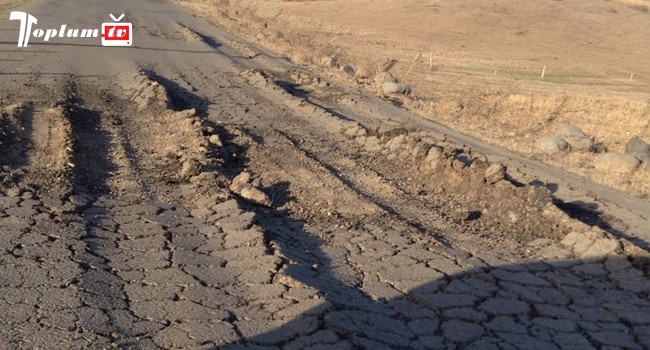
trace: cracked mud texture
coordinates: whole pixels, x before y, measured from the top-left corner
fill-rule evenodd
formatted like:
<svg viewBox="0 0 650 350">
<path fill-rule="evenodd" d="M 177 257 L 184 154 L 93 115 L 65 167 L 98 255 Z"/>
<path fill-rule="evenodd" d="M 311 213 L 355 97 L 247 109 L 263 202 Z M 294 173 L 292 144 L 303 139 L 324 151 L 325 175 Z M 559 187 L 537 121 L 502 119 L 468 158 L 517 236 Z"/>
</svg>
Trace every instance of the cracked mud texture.
<svg viewBox="0 0 650 350">
<path fill-rule="evenodd" d="M 129 20 L 142 32 L 134 49 L 97 51 L 100 47 L 55 41 L 47 45 L 35 43 L 22 51 L 13 47 L 13 32 L 3 33 L 3 45 L 16 61 L 2 61 L 9 71 L 22 72 L 20 63 L 33 57 L 31 72 L 9 75 L 0 82 L 0 315 L 0 349 L 424 349 L 447 348 L 504 349 L 650 349 L 650 280 L 637 259 L 619 254 L 628 248 L 596 228 L 581 224 L 567 225 L 570 219 L 557 208 L 558 218 L 540 213 L 552 203 L 542 188 L 513 185 L 483 167 L 460 166 L 462 147 L 448 143 L 453 155 L 446 160 L 464 169 L 456 174 L 422 166 L 419 150 L 414 158 L 382 152 L 385 133 L 366 137 L 363 144 L 344 133 L 353 124 L 394 134 L 396 128 L 385 129 L 387 121 L 333 113 L 268 79 L 255 80 L 257 70 L 288 74 L 276 59 L 262 54 L 169 3 L 146 1 L 136 3 L 91 1 L 81 10 L 71 2 L 55 4 L 36 1 L 25 6 L 39 13 L 74 14 L 76 19 L 103 15 L 120 6 L 134 8 Z M 535 240 L 520 238 L 506 211 L 468 216 L 497 200 L 505 192 L 513 194 L 508 212 L 518 210 Z M 228 190 L 235 176 L 247 171 L 247 186 L 266 193 L 269 207 L 247 202 Z M 75 66 L 58 66 L 52 63 L 83 56 Z M 582 254 L 596 242 L 602 243 L 598 254 Z M 553 251 L 563 258 L 545 259 L 541 251 Z"/>
<path fill-rule="evenodd" d="M 266 245 L 263 230 L 254 224 L 255 214 L 241 210 L 234 199 L 217 204 L 207 200 L 206 206 L 194 209 L 195 217 L 184 208 L 164 203 L 132 203 L 101 197 L 75 214 L 62 214 L 25 194 L 21 197 L 5 197 L 0 225 L 5 235 L 0 278 L 3 343 L 8 348 L 215 348 L 245 348 L 249 345 L 264 345 L 277 349 L 340 348 L 444 348 L 460 346 L 474 348 L 599 348 L 607 346 L 634 349 L 648 348 L 650 320 L 649 281 L 623 257 L 611 257 L 601 261 L 532 262 L 524 264 L 492 266 L 489 262 L 465 252 L 437 247 L 435 241 L 425 239 L 405 245 L 406 235 L 398 230 L 386 231 L 370 225 L 353 230 L 339 230 L 327 233 L 327 243 L 311 235 L 298 222 L 288 225 L 281 219 L 267 221 L 271 246 Z"/>
</svg>

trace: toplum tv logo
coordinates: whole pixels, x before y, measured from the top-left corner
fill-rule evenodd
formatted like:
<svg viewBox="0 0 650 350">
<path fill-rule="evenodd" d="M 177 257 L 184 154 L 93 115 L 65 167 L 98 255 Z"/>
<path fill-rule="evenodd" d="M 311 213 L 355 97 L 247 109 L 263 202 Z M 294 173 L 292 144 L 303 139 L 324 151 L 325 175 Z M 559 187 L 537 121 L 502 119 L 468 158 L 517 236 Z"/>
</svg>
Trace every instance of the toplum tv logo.
<svg viewBox="0 0 650 350">
<path fill-rule="evenodd" d="M 132 23 L 103 23 L 102 26 L 102 34 L 101 34 L 103 46 L 132 46 Z M 115 18 L 111 13 L 110 16 L 112 18 L 115 22 L 119 22 L 123 19 L 124 15 L 123 13 L 119 18 Z"/>
<path fill-rule="evenodd" d="M 132 46 L 133 42 L 132 33 L 132 23 L 118 23 L 123 19 L 124 14 L 117 18 L 110 14 L 111 19 L 116 23 L 103 23 L 101 27 L 101 36 L 98 29 L 82 29 L 68 28 L 67 24 L 63 24 L 58 28 L 43 29 L 39 28 L 33 29 L 34 25 L 38 24 L 37 18 L 27 13 L 19 11 L 14 11 L 10 13 L 10 20 L 16 20 L 20 21 L 20 26 L 18 42 L 18 47 L 22 48 L 27 47 L 31 39 L 35 38 L 47 43 L 53 38 L 91 38 L 102 37 L 102 46 Z"/>
</svg>

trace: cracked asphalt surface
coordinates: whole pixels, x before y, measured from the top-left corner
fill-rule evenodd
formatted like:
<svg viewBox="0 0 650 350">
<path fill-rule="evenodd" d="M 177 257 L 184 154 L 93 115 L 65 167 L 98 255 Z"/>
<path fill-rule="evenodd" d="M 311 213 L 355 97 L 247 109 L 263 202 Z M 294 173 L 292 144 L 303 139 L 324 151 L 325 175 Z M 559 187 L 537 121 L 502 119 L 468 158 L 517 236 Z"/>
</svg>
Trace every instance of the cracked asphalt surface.
<svg viewBox="0 0 650 350">
<path fill-rule="evenodd" d="M 102 48 L 96 39 L 33 41 L 28 48 L 16 49 L 16 23 L 3 20 L 0 96 L 0 315 L 0 349 L 414 349 L 650 349 L 650 280 L 642 265 L 618 245 L 603 254 L 576 255 L 578 240 L 568 249 L 563 236 L 583 224 L 554 221 L 541 214 L 553 202 L 542 188 L 514 185 L 501 178 L 487 184 L 481 156 L 439 139 L 440 155 L 435 166 L 416 149 L 430 141 L 383 147 L 379 138 L 414 135 L 420 131 L 384 119 L 337 114 L 309 101 L 308 94 L 340 93 L 321 81 L 286 69 L 286 62 L 262 53 L 171 3 L 156 1 L 50 1 L 35 0 L 19 8 L 38 17 L 40 27 L 96 27 L 112 14 L 124 13 L 134 25 L 134 48 Z M 231 180 L 245 170 L 254 174 L 250 184 L 269 195 L 271 206 L 259 206 L 227 190 Z M 345 135 L 355 123 L 363 124 L 352 139 Z"/>
</svg>

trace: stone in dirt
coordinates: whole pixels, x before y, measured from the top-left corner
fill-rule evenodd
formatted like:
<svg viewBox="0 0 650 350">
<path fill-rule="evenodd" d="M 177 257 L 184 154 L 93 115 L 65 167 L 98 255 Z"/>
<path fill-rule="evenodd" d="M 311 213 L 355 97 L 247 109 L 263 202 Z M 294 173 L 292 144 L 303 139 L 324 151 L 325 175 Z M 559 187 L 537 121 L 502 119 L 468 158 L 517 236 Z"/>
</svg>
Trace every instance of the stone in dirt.
<svg viewBox="0 0 650 350">
<path fill-rule="evenodd" d="M 11 197 L 19 197 L 22 193 L 22 189 L 21 189 L 17 187 L 12 187 L 6 190 L 6 194 Z"/>
<path fill-rule="evenodd" d="M 401 148 L 403 146 L 405 139 L 405 135 L 402 134 L 394 137 L 387 142 L 385 146 L 386 146 L 388 150 L 392 152 L 397 150 Z"/>
<path fill-rule="evenodd" d="M 506 171 L 506 167 L 502 164 L 498 163 L 495 163 L 490 166 L 485 172 L 485 178 L 487 183 L 489 184 L 493 184 L 502 180 L 505 178 Z"/>
<path fill-rule="evenodd" d="M 384 83 L 388 82 L 393 83 L 397 83 L 397 79 L 394 77 L 392 73 L 388 72 L 381 72 L 377 74 L 376 74 L 374 78 L 375 83 L 380 86 Z"/>
<path fill-rule="evenodd" d="M 613 173 L 626 174 L 634 172 L 638 167 L 640 162 L 637 158 L 630 154 L 604 153 L 598 156 L 595 161 L 594 164 L 595 169 L 600 171 Z"/>
<path fill-rule="evenodd" d="M 589 248 L 578 254 L 580 258 L 594 259 L 598 259 L 604 256 L 613 255 L 618 254 L 621 250 L 621 244 L 615 239 L 606 237 L 595 240 L 589 247 Z"/>
<path fill-rule="evenodd" d="M 355 76 L 355 71 L 356 71 L 354 66 L 350 64 L 346 64 L 340 68 L 340 70 L 349 76 Z"/>
<path fill-rule="evenodd" d="M 637 137 L 632 137 L 628 142 L 625 149 L 625 153 L 632 155 L 642 162 L 650 162 L 650 145 L 644 141 Z"/>
<path fill-rule="evenodd" d="M 344 127 L 342 130 L 342 133 L 346 136 L 350 138 L 352 138 L 356 137 L 356 134 L 359 128 L 359 125 L 355 125 L 347 128 Z"/>
<path fill-rule="evenodd" d="M 385 57 L 381 61 L 377 63 L 376 67 L 376 71 L 381 72 L 389 72 L 394 66 L 397 62 L 397 60 L 395 59 Z"/>
<path fill-rule="evenodd" d="M 271 201 L 269 197 L 264 193 L 260 190 L 251 186 L 243 188 L 239 194 L 243 198 L 249 201 L 265 206 L 269 207 L 271 205 Z"/>
<path fill-rule="evenodd" d="M 188 179 L 201 173 L 201 165 L 197 160 L 193 159 L 189 159 L 185 161 L 184 161 L 181 168 L 179 176 L 184 179 Z"/>
<path fill-rule="evenodd" d="M 589 137 L 582 130 L 575 126 L 567 123 L 563 123 L 558 126 L 556 133 L 557 136 L 564 138 L 584 138 Z"/>
<path fill-rule="evenodd" d="M 586 134 L 580 129 L 570 124 L 564 123 L 559 125 L 557 131 L 555 135 L 561 138 L 568 143 L 572 151 L 590 151 L 594 148 L 594 143 L 593 139 Z"/>
<path fill-rule="evenodd" d="M 380 151 L 382 146 L 381 145 L 379 138 L 375 136 L 369 136 L 366 140 L 366 142 L 364 146 L 367 151 L 371 152 L 375 152 Z"/>
<path fill-rule="evenodd" d="M 267 206 L 267 207 L 271 205 L 271 201 L 269 197 L 263 192 L 250 184 L 252 177 L 250 173 L 246 172 L 242 172 L 234 178 L 229 187 L 230 190 L 238 195 L 242 198 L 246 200 L 260 205 Z"/>
<path fill-rule="evenodd" d="M 443 151 L 441 147 L 437 146 L 432 146 L 429 150 L 425 159 L 425 162 L 427 162 L 431 163 L 436 161 L 442 158 L 443 156 Z"/>
<path fill-rule="evenodd" d="M 230 186 L 230 190 L 236 193 L 240 192 L 244 187 L 248 185 L 251 180 L 252 176 L 249 172 L 242 172 L 233 179 Z"/>
<path fill-rule="evenodd" d="M 221 139 L 218 134 L 214 134 L 209 137 L 208 141 L 212 144 L 220 147 L 223 146 Z"/>
<path fill-rule="evenodd" d="M 556 153 L 564 151 L 568 148 L 568 144 L 565 140 L 558 136 L 554 135 L 552 136 L 544 137 L 538 140 L 536 144 L 537 148 L 542 152 L 547 153 Z"/>
<path fill-rule="evenodd" d="M 412 91 L 411 90 L 410 86 L 405 84 L 390 82 L 384 82 L 382 85 L 382 92 L 385 94 L 408 94 Z"/>
</svg>

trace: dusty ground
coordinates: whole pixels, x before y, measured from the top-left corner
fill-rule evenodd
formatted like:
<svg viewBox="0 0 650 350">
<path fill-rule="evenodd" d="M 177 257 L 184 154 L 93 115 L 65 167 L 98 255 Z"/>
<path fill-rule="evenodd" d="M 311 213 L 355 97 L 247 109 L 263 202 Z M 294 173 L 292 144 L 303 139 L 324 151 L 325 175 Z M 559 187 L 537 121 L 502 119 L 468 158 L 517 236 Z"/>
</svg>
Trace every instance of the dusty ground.
<svg viewBox="0 0 650 350">
<path fill-rule="evenodd" d="M 627 239 L 648 223 L 637 214 L 646 208 L 634 198 L 621 193 L 600 191 L 607 201 L 588 195 L 598 185 L 481 144 L 469 147 L 388 103 L 371 97 L 359 89 L 342 86 L 261 51 L 171 3 L 156 1 L 87 1 L 82 8 L 77 1 L 34 1 L 19 8 L 39 16 L 39 26 L 55 26 L 62 19 L 71 27 L 96 26 L 124 10 L 136 33 L 133 48 L 102 48 L 97 39 L 56 39 L 49 43 L 31 42 L 28 48 L 15 48 L 15 30 L 0 31 L 2 49 L 0 91 L 0 234 L 0 349 L 251 349 L 394 349 L 465 348 L 494 349 L 617 348 L 642 349 L 650 347 L 650 315 L 647 236 Z M 632 217 L 610 218 L 576 205 L 577 198 L 613 211 L 623 210 Z M 501 162 L 529 168 L 530 174 L 559 178 L 555 183 L 533 182 L 515 169 L 506 171 Z M 329 106 L 333 94 L 347 102 Z M 18 24 L 5 21 L 2 25 L 12 29 Z"/>
<path fill-rule="evenodd" d="M 0 10 L 5 10 L 13 8 L 17 6 L 21 3 L 21 1 L 11 0 L 1 0 L 0 3 Z"/>
<path fill-rule="evenodd" d="M 650 53 L 646 43 L 650 2 L 644 0 L 628 1 L 539 1 L 532 3 L 516 3 L 509 1 L 396 1 L 223 1 L 180 1 L 203 15 L 301 64 L 323 64 L 323 57 L 333 57 L 341 65 L 351 63 L 364 72 L 370 72 L 370 80 L 358 76 L 352 79 L 330 68 L 328 74 L 353 81 L 374 90 L 372 75 L 374 65 L 383 58 L 390 57 L 399 60 L 392 72 L 413 87 L 411 98 L 397 101 L 421 115 L 487 141 L 567 169 L 609 186 L 645 198 L 650 194 L 650 172 L 640 171 L 620 176 L 595 170 L 593 164 L 597 155 L 590 153 L 563 153 L 547 156 L 534 147 L 536 139 L 553 134 L 560 123 L 571 123 L 582 129 L 613 152 L 622 152 L 630 137 L 638 136 L 650 142 L 649 73 L 645 59 Z M 424 54 L 411 66 L 418 52 Z M 541 80 L 541 71 L 546 66 L 545 78 Z"/>
</svg>

